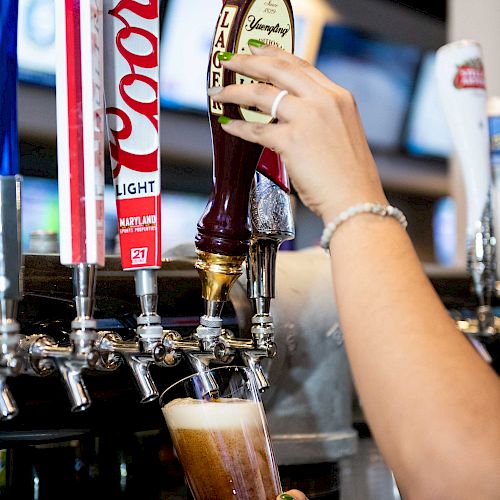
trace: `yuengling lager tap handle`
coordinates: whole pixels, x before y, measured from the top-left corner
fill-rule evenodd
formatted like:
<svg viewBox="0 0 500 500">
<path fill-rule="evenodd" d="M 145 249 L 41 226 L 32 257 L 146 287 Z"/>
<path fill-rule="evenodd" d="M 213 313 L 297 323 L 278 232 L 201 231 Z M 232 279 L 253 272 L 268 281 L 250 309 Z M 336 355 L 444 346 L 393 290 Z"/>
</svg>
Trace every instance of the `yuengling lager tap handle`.
<svg viewBox="0 0 500 500">
<path fill-rule="evenodd" d="M 214 188 L 205 212 L 199 222 L 196 244 L 199 251 L 231 256 L 245 255 L 248 249 L 250 230 L 248 223 L 248 208 L 250 188 L 258 161 L 263 147 L 248 142 L 225 133 L 217 121 L 223 115 L 235 119 L 242 119 L 266 124 L 272 121 L 271 117 L 258 111 L 231 104 L 216 103 L 209 98 L 209 112 L 214 154 Z M 209 87 L 224 86 L 235 83 L 251 83 L 252 79 L 224 69 L 217 56 L 222 52 L 249 53 L 248 39 L 261 38 L 286 46 L 287 50 L 292 50 L 293 42 L 293 17 L 289 0 L 276 0 L 273 4 L 273 9 L 267 8 L 265 0 L 226 0 L 219 17 L 214 37 L 208 72 L 208 83 Z M 260 30 L 254 21 L 261 18 L 260 26 L 274 26 L 280 24 L 281 30 Z"/>
</svg>

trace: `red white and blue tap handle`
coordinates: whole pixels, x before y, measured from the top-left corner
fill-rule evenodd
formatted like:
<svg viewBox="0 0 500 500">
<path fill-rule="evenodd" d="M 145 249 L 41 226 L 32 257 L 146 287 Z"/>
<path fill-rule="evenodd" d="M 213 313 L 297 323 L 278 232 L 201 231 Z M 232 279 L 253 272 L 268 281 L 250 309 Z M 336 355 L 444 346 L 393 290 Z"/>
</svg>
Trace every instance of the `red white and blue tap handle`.
<svg viewBox="0 0 500 500">
<path fill-rule="evenodd" d="M 144 1 L 134 0 L 104 0 L 105 78 L 105 95 L 109 145 L 115 192 L 122 266 L 124 270 L 135 271 L 136 293 L 141 300 L 142 314 L 139 319 L 146 325 L 159 323 L 160 319 L 156 313 L 157 295 L 157 271 L 161 266 L 161 192 L 159 127 L 160 123 L 159 82 L 159 0 Z"/>
<path fill-rule="evenodd" d="M 0 278 L 2 285 L 0 289 L 0 420 L 9 420 L 16 416 L 18 409 L 7 385 L 6 377 L 16 375 L 22 370 L 23 364 L 18 352 L 18 346 L 21 338 L 19 324 L 17 320 L 17 306 L 22 297 L 21 276 L 22 263 L 21 248 L 21 217 L 20 196 L 21 180 L 19 172 L 18 126 L 17 121 L 17 34 L 18 0 L 5 0 L 0 3 L 0 159 Z"/>
<path fill-rule="evenodd" d="M 56 68 L 57 102 L 58 169 L 60 229 L 60 258 L 62 264 L 74 267 L 73 282 L 78 321 L 85 321 L 91 330 L 95 289 L 95 267 L 104 265 L 105 254 L 104 237 L 104 138 L 103 37 L 102 0 L 62 0 L 55 2 L 56 22 L 56 45 L 57 57 Z"/>
<path fill-rule="evenodd" d="M 18 0 L 6 0 L 0 4 L 0 83 L 0 183 L 0 277 L 4 285 L 0 289 L 0 297 L 2 305 L 6 301 L 19 301 L 22 296 L 21 282 L 20 278 L 21 262 L 20 190 L 18 133 L 17 112 L 17 34 Z M 1 321 L 5 323 L 7 311 L 0 310 Z"/>
</svg>

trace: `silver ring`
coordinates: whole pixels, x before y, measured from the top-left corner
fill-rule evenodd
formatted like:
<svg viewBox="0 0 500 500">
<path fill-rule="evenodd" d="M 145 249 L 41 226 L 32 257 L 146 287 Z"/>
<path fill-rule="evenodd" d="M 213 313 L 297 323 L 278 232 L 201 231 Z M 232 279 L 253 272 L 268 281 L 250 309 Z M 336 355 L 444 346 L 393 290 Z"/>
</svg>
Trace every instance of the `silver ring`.
<svg viewBox="0 0 500 500">
<path fill-rule="evenodd" d="M 288 91 L 286 90 L 282 90 L 276 97 L 273 102 L 271 110 L 271 115 L 273 119 L 276 119 L 277 117 L 278 108 L 281 103 L 282 100 L 288 95 Z"/>
</svg>

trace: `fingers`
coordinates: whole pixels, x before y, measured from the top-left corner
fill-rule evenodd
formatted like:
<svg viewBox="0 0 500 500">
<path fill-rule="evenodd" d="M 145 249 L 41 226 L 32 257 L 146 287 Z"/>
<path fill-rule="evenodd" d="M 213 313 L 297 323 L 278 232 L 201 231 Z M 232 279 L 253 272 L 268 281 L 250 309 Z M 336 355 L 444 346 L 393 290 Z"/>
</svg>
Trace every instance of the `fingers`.
<svg viewBox="0 0 500 500">
<path fill-rule="evenodd" d="M 256 49 L 256 55 L 245 55 L 239 54 L 235 55 L 228 61 L 223 61 L 223 66 L 232 71 L 249 76 L 257 80 L 271 83 L 280 89 L 285 89 L 297 96 L 308 96 L 313 94 L 318 84 L 294 61 L 281 55 L 282 51 L 277 55 L 259 55 L 268 53 L 266 48 Z"/>
<path fill-rule="evenodd" d="M 306 496 L 301 492 L 297 490 L 291 490 L 287 492 L 282 494 L 277 497 L 277 500 L 308 500 Z"/>
<path fill-rule="evenodd" d="M 327 88 L 337 87 L 338 86 L 316 68 L 306 61 L 273 45 L 266 45 L 259 48 L 251 46 L 251 52 L 255 55 L 266 55 L 275 57 L 290 62 L 298 67 L 313 80 L 317 82 L 320 85 Z"/>
<path fill-rule="evenodd" d="M 280 90 L 273 86 L 260 83 L 245 85 L 230 85 L 221 90 L 216 94 L 211 96 L 215 102 L 228 103 L 232 103 L 244 106 L 256 107 L 265 114 L 271 115 L 272 108 L 273 104 L 280 93 Z M 299 113 L 299 107 L 298 98 L 287 94 L 281 101 L 277 109 L 277 117 L 283 121 L 288 121 Z"/>
<path fill-rule="evenodd" d="M 222 128 L 228 133 L 247 141 L 260 144 L 263 146 L 273 150 L 281 155 L 287 134 L 285 124 L 265 124 L 249 122 L 242 120 L 232 120 L 228 123 L 222 124 Z"/>
</svg>

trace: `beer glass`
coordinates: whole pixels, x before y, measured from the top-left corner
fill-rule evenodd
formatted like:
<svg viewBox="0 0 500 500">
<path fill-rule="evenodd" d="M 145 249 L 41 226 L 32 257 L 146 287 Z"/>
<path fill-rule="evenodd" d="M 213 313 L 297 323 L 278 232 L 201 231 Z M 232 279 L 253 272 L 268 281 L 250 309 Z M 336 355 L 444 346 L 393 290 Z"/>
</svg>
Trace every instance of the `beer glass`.
<svg viewBox="0 0 500 500">
<path fill-rule="evenodd" d="M 219 367 L 203 374 L 195 374 L 179 381 L 167 389 L 160 398 L 160 404 L 178 456 L 183 467 L 191 490 L 196 500 L 232 500 L 236 498 L 240 500 L 274 500 L 282 491 L 263 408 L 252 372 L 245 367 Z M 210 392 L 206 383 L 207 376 L 217 384 L 218 392 Z"/>
</svg>

